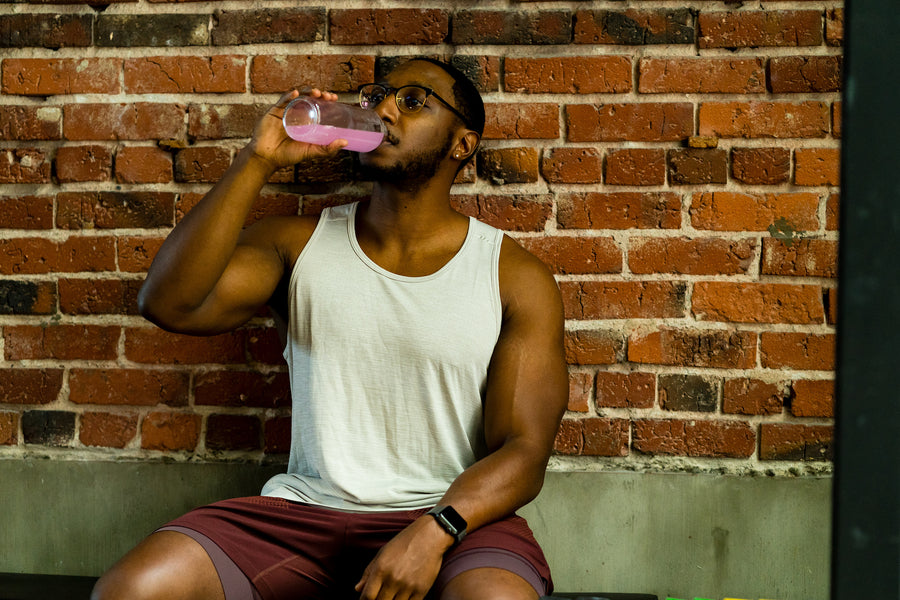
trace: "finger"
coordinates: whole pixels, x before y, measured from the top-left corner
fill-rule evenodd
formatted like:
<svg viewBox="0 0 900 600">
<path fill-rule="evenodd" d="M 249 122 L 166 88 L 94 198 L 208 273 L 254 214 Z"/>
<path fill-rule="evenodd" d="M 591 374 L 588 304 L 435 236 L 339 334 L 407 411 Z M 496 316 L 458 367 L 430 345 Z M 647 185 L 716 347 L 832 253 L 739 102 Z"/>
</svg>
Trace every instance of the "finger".
<svg viewBox="0 0 900 600">
<path fill-rule="evenodd" d="M 292 100 L 299 96 L 299 91 L 295 89 L 282 95 L 279 99 L 274 106 L 278 108 L 283 108 Z"/>
</svg>

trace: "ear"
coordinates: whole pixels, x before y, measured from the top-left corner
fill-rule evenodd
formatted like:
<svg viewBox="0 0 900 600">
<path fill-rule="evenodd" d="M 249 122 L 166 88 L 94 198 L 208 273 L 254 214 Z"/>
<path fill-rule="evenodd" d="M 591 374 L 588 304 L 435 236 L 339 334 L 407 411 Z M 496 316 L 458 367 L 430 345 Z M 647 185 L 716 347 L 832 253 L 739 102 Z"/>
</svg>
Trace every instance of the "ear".
<svg viewBox="0 0 900 600">
<path fill-rule="evenodd" d="M 453 153 L 454 158 L 463 161 L 472 155 L 477 149 L 480 142 L 480 137 L 477 132 L 470 130 L 466 130 L 465 134 L 461 137 L 457 143 Z"/>
</svg>

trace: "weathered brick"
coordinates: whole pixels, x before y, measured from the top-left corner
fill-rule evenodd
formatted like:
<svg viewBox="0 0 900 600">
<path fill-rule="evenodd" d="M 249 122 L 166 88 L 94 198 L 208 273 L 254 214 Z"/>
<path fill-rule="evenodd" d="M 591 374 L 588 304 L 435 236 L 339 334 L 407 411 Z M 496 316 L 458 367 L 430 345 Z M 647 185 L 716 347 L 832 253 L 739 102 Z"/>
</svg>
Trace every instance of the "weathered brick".
<svg viewBox="0 0 900 600">
<path fill-rule="evenodd" d="M 43 150 L 31 148 L 0 148 L 0 183 L 23 183 L 27 184 L 44 183 L 51 183 L 51 162 Z"/>
<path fill-rule="evenodd" d="M 842 102 L 837 101 L 832 104 L 832 135 L 837 138 L 842 137 Z"/>
<path fill-rule="evenodd" d="M 825 33 L 826 43 L 830 46 L 842 46 L 844 38 L 844 8 L 834 8 L 826 10 L 826 28 Z"/>
<path fill-rule="evenodd" d="M 533 195 L 520 194 L 506 195 L 480 195 L 457 195 L 451 196 L 451 202 L 454 208 L 467 216 L 472 216 L 490 225 L 506 231 L 543 231 L 546 223 L 550 219 L 552 212 L 552 196 L 539 194 Z"/>
<path fill-rule="evenodd" d="M 622 269 L 622 252 L 612 237 L 552 236 L 550 237 L 535 237 L 523 238 L 519 240 L 523 247 L 534 254 L 558 274 L 620 273 Z"/>
<path fill-rule="evenodd" d="M 834 417 L 835 397 L 835 380 L 797 380 L 792 383 L 793 396 L 791 400 L 791 412 L 794 417 L 818 417 L 827 418 Z"/>
<path fill-rule="evenodd" d="M 748 423 L 737 421 L 687 420 L 666 420 L 643 419 L 633 422 L 632 450 L 646 454 L 723 458 L 747 458 L 753 454 L 756 444 L 756 437 L 753 429 Z"/>
<path fill-rule="evenodd" d="M 21 425 L 25 444 L 59 447 L 69 446 L 74 438 L 76 416 L 74 412 L 33 410 L 24 412 L 21 416 Z"/>
<path fill-rule="evenodd" d="M 185 127 L 184 120 L 186 107 L 179 104 L 136 103 L 130 104 L 120 103 L 112 104 L 81 103 L 66 105 L 63 112 L 63 136 L 69 140 L 136 140 L 185 139 Z"/>
<path fill-rule="evenodd" d="M 602 179 L 602 155 L 599 150 L 592 148 L 553 148 L 545 151 L 541 164 L 541 173 L 544 179 L 551 183 L 600 183 Z"/>
<path fill-rule="evenodd" d="M 58 107 L 20 106 L 0 106 L 0 140 L 58 140 L 61 136 L 61 120 L 62 110 Z"/>
<path fill-rule="evenodd" d="M 840 222 L 840 195 L 837 193 L 831 193 L 826 200 L 826 230 L 832 231 L 837 230 Z"/>
<path fill-rule="evenodd" d="M 840 148 L 805 148 L 795 150 L 795 165 L 794 184 L 802 186 L 840 186 Z"/>
<path fill-rule="evenodd" d="M 453 44 L 505 44 L 526 45 L 567 44 L 572 41 L 572 13 L 568 11 L 547 10 L 529 11 L 487 10 L 460 10 L 454 13 L 451 40 Z"/>
<path fill-rule="evenodd" d="M 679 282 L 632 281 L 628 282 L 561 282 L 561 288 L 567 319 L 627 319 L 650 318 L 677 318 L 685 316 L 685 304 L 686 284 Z"/>
<path fill-rule="evenodd" d="M 360 85 L 374 81 L 374 58 L 370 56 L 336 55 L 305 55 L 273 56 L 261 55 L 253 58 L 250 70 L 251 89 L 255 93 L 281 93 L 293 89 L 302 89 L 308 86 L 338 92 L 354 92 Z"/>
<path fill-rule="evenodd" d="M 817 239 L 798 240 L 789 246 L 782 241 L 766 237 L 763 241 L 763 252 L 761 264 L 761 273 L 767 275 L 784 275 L 791 276 L 836 278 L 837 273 L 838 246 L 837 241 Z"/>
<path fill-rule="evenodd" d="M 18 439 L 19 419 L 20 415 L 16 413 L 0 411 L 0 446 L 4 446 L 17 445 Z"/>
<path fill-rule="evenodd" d="M 766 231 L 768 227 L 780 219 L 786 219 L 796 231 L 818 229 L 818 195 L 809 193 L 755 194 L 746 194 L 727 192 L 712 192 L 693 195 L 690 213 L 692 224 L 694 228 L 721 231 Z"/>
<path fill-rule="evenodd" d="M 42 281 L 0 280 L 0 315 L 49 315 L 55 312 L 57 296 L 56 288 L 52 282 Z"/>
<path fill-rule="evenodd" d="M 733 148 L 731 156 L 732 170 L 732 177 L 743 183 L 761 185 L 771 185 L 785 183 L 789 181 L 791 165 L 790 150 L 786 148 L 771 147 L 773 148 Z"/>
<path fill-rule="evenodd" d="M 194 384 L 195 404 L 200 405 L 270 408 L 290 406 L 291 399 L 288 374 L 282 372 L 267 374 L 255 372 L 233 371 L 213 371 L 197 375 Z"/>
<path fill-rule="evenodd" d="M 15 274 L 44 274 L 54 272 L 66 273 L 84 271 L 106 271 L 115 270 L 114 241 L 108 238 L 78 236 L 70 238 L 64 242 L 58 243 L 42 238 L 24 238 L 0 239 L 0 273 Z"/>
<path fill-rule="evenodd" d="M 291 417 L 277 417 L 266 420 L 264 427 L 264 452 L 267 454 L 285 454 L 289 453 L 291 446 Z"/>
<path fill-rule="evenodd" d="M 0 15 L 0 48 L 40 47 L 54 49 L 65 47 L 87 47 L 92 45 L 92 36 L 93 18 L 91 14 L 29 14 L 10 14 Z"/>
<path fill-rule="evenodd" d="M 639 141 L 643 142 L 676 141 L 689 137 L 693 130 L 693 105 L 686 103 L 643 103 L 639 104 L 611 104 L 595 105 L 579 104 L 566 106 L 565 113 L 566 128 L 568 132 L 568 142 L 612 141 Z"/>
<path fill-rule="evenodd" d="M 838 313 L 837 307 L 838 301 L 838 292 L 837 288 L 829 288 L 825 290 L 826 318 L 827 325 L 836 325 Z"/>
<path fill-rule="evenodd" d="M 635 274 L 662 273 L 673 273 L 694 275 L 747 274 L 756 252 L 757 242 L 748 239 L 732 240 L 717 238 L 654 238 L 632 238 L 629 250 L 629 269 Z"/>
<path fill-rule="evenodd" d="M 250 137 L 257 122 L 269 110 L 269 105 L 265 104 L 191 104 L 188 110 L 189 117 L 188 134 L 193 139 L 201 140 Z"/>
<path fill-rule="evenodd" d="M 504 62 L 504 88 L 507 92 L 518 93 L 551 93 L 555 94 L 570 93 L 626 93 L 632 90 L 631 69 L 631 59 L 623 56 L 575 56 L 571 57 L 539 58 L 521 58 L 507 57 Z"/>
<path fill-rule="evenodd" d="M 131 191 L 127 192 L 62 192 L 57 195 L 57 226 L 64 229 L 160 228 L 172 226 L 173 222 L 175 196 L 172 192 Z"/>
<path fill-rule="evenodd" d="M 656 9 L 649 10 L 629 9 L 620 11 L 600 10 L 580 10 L 575 13 L 574 43 L 579 44 L 611 44 L 634 45 L 661 44 L 693 44 L 695 32 L 694 18 L 691 10 L 685 8 L 672 10 Z"/>
<path fill-rule="evenodd" d="M 812 101 L 794 103 L 786 102 L 702 102 L 699 111 L 699 135 L 729 138 L 824 138 L 830 131 L 830 117 L 828 104 L 824 102 Z"/>
<path fill-rule="evenodd" d="M 243 364 L 246 360 L 246 345 L 247 331 L 240 329 L 224 334 L 207 337 L 198 337 L 168 333 L 158 328 L 126 328 L 125 345 L 125 358 L 131 361 L 148 364 Z"/>
<path fill-rule="evenodd" d="M 606 181 L 607 185 L 654 186 L 664 185 L 666 177 L 666 164 L 665 153 L 662 149 L 630 148 L 631 149 L 613 150 L 608 153 L 606 159 Z"/>
<path fill-rule="evenodd" d="M 774 57 L 770 59 L 769 66 L 771 92 L 776 93 L 812 93 L 835 92 L 840 91 L 842 86 L 842 58 L 838 56 L 794 56 L 790 57 Z"/>
<path fill-rule="evenodd" d="M 247 329 L 247 352 L 248 360 L 254 363 L 259 363 L 269 365 L 286 365 L 283 355 L 284 345 L 275 327 L 255 327 Z"/>
<path fill-rule="evenodd" d="M 188 401 L 188 374 L 183 372 L 131 369 L 93 369 L 73 368 L 69 376 L 69 401 L 78 404 L 152 406 L 162 404 L 173 406 L 186 406 Z"/>
<path fill-rule="evenodd" d="M 586 456 L 628 456 L 629 431 L 629 420 L 625 419 L 605 418 L 589 418 L 581 421 L 583 438 L 582 454 Z"/>
<path fill-rule="evenodd" d="M 114 448 L 125 448 L 130 441 L 134 439 L 137 433 L 138 416 L 97 412 L 86 412 L 81 415 L 80 420 L 79 441 L 86 446 Z"/>
<path fill-rule="evenodd" d="M 549 103 L 507 103 L 505 104 L 486 104 L 485 109 L 485 122 L 484 139 L 555 139 L 560 136 L 559 121 L 559 109 L 557 104 Z"/>
<path fill-rule="evenodd" d="M 641 58 L 639 64 L 639 78 L 638 91 L 643 94 L 662 93 L 726 93 L 745 94 L 766 93 L 765 58 L 737 59 L 697 58 Z"/>
<path fill-rule="evenodd" d="M 666 410 L 674 411 L 715 412 L 718 404 L 718 380 L 696 375 L 673 375 L 661 374 L 658 379 L 659 397 L 660 407 Z"/>
<path fill-rule="evenodd" d="M 191 451 L 195 449 L 199 441 L 201 422 L 201 415 L 163 412 L 155 412 L 149 414 L 145 417 L 141 426 L 141 447 L 146 450 L 169 451 Z"/>
<path fill-rule="evenodd" d="M 835 336 L 831 334 L 817 334 L 798 332 L 761 332 L 760 337 L 760 347 L 761 363 L 764 368 L 779 369 L 818 370 L 829 371 L 834 369 L 835 363 Z"/>
<path fill-rule="evenodd" d="M 565 339 L 565 352 L 567 363 L 571 365 L 587 365 L 614 364 L 618 362 L 624 346 L 624 341 L 618 332 L 592 329 L 566 331 Z"/>
<path fill-rule="evenodd" d="M 125 236 L 117 239 L 117 254 L 119 270 L 123 272 L 139 273 L 146 272 L 164 240 L 164 237 L 139 237 Z"/>
<path fill-rule="evenodd" d="M 209 14 L 155 14 L 102 14 L 96 17 L 94 42 L 96 46 L 115 47 L 138 47 L 142 46 L 157 47 L 208 46 L 210 39 Z"/>
<path fill-rule="evenodd" d="M 823 42 L 822 12 L 817 10 L 761 10 L 753 11 L 701 12 L 698 19 L 699 35 L 698 43 L 700 48 L 732 48 L 770 46 L 820 46 Z"/>
<path fill-rule="evenodd" d="M 723 389 L 723 412 L 727 414 L 758 415 L 772 415 L 781 414 L 785 403 L 786 390 L 784 384 L 772 383 L 750 378 L 726 379 Z"/>
<path fill-rule="evenodd" d="M 3 404 L 12 404 L 33 405 L 53 403 L 57 400 L 62 386 L 64 369 L 4 368 L 0 371 L 0 396 Z"/>
<path fill-rule="evenodd" d="M 496 185 L 501 185 L 513 183 L 535 183 L 539 177 L 539 158 L 538 149 L 531 147 L 516 147 L 514 148 L 493 148 L 481 150 L 478 155 L 478 175 Z"/>
<path fill-rule="evenodd" d="M 587 413 L 590 409 L 591 392 L 594 386 L 594 374 L 582 372 L 569 372 L 569 390 L 567 407 L 567 411 Z"/>
<path fill-rule="evenodd" d="M 683 148 L 685 149 L 675 149 L 667 151 L 668 175 L 670 183 L 677 185 L 706 184 L 723 184 L 727 182 L 727 154 L 726 150 L 710 149 Z"/>
<path fill-rule="evenodd" d="M 300 195 L 292 193 L 274 193 L 272 194 L 261 194 L 256 201 L 248 214 L 245 224 L 247 226 L 267 216 L 294 216 L 299 214 Z"/>
<path fill-rule="evenodd" d="M 748 331 L 702 330 L 662 327 L 658 330 L 646 333 L 638 331 L 632 332 L 628 341 L 628 361 L 637 363 L 720 368 L 752 368 L 756 366 L 757 335 Z"/>
<path fill-rule="evenodd" d="M 167 183 L 173 181 L 173 159 L 171 153 L 156 146 L 125 146 L 118 149 L 115 158 L 115 178 L 118 183 Z"/>
<path fill-rule="evenodd" d="M 653 374 L 639 372 L 621 373 L 602 371 L 597 374 L 596 381 L 596 402 L 598 407 L 621 408 L 651 408 L 655 405 L 656 389 L 656 378 Z"/>
<path fill-rule="evenodd" d="M 246 74 L 247 60 L 246 56 L 230 55 L 217 55 L 209 57 L 191 56 L 163 56 L 132 58 L 124 60 L 124 80 L 126 93 L 140 94 L 155 93 L 171 93 L 175 94 L 196 93 L 241 93 L 246 91 Z"/>
<path fill-rule="evenodd" d="M 219 181 L 231 163 L 231 151 L 225 148 L 211 146 L 188 147 L 175 154 L 174 167 L 175 180 L 179 182 L 192 183 L 213 183 Z"/>
<path fill-rule="evenodd" d="M 6 196 L 0 197 L 0 228 L 7 229 L 40 230 L 53 228 L 53 210 L 54 198 L 50 196 L 22 195 L 20 196 Z"/>
<path fill-rule="evenodd" d="M 258 416 L 249 415 L 213 414 L 207 418 L 206 446 L 207 450 L 220 451 L 253 450 L 261 448 L 261 424 Z"/>
<path fill-rule="evenodd" d="M 749 323 L 778 323 L 811 324 L 824 322 L 824 307 L 821 286 L 765 283 L 697 282 L 692 297 L 692 312 L 697 320 L 719 321 Z"/>
<path fill-rule="evenodd" d="M 138 315 L 137 300 L 137 294 L 142 284 L 142 280 L 104 279 L 59 279 L 59 295 L 60 311 L 64 314 L 75 314 L 82 315 L 103 314 Z"/>
<path fill-rule="evenodd" d="M 500 90 L 500 56 L 481 56 L 459 55 L 455 54 L 449 58 L 449 62 L 468 77 L 480 92 L 487 93 Z M 508 73 L 508 65 L 504 71 Z"/>
<path fill-rule="evenodd" d="M 46 96 L 72 94 L 118 94 L 121 90 L 119 76 L 122 66 L 121 59 L 97 58 L 65 59 L 3 59 L 2 92 L 8 94 Z"/>
<path fill-rule="evenodd" d="M 668 192 L 618 192 L 608 193 L 588 192 L 572 194 L 560 194 L 558 200 L 557 220 L 560 227 L 571 229 L 678 229 L 681 224 L 681 199 L 678 195 Z"/>
<path fill-rule="evenodd" d="M 324 41 L 326 35 L 327 11 L 323 6 L 310 8 L 285 8 L 281 9 L 271 8 L 256 10 L 234 11 L 230 10 L 216 11 L 213 15 L 212 44 L 216 46 L 236 46 L 252 44 L 303 43 Z"/>
<path fill-rule="evenodd" d="M 294 180 L 299 183 L 342 183 L 360 180 L 360 176 L 356 171 L 356 161 L 350 152 L 340 152 L 335 156 L 320 158 L 316 158 L 299 163 L 295 167 Z"/>
<path fill-rule="evenodd" d="M 554 445 L 553 449 L 554 453 L 561 455 L 580 455 L 582 451 L 584 441 L 582 424 L 582 420 L 564 419 L 560 424 L 554 441 Z"/>
<path fill-rule="evenodd" d="M 8 360 L 32 360 L 49 359 L 72 360 L 78 359 L 111 360 L 116 359 L 119 337 L 121 329 L 117 326 L 83 325 L 55 325 L 45 326 L 18 325 L 4 327 L 3 336 L 5 344 L 5 355 Z"/>
<path fill-rule="evenodd" d="M 96 181 L 107 181 L 111 178 L 112 168 L 112 153 L 107 147 L 99 145 L 80 145 L 78 146 L 67 146 L 59 148 L 56 155 L 56 174 L 60 183 Z"/>
<path fill-rule="evenodd" d="M 330 14 L 330 43 L 334 45 L 408 45 L 412 44 L 427 45 L 439 44 L 445 41 L 449 34 L 450 26 L 450 16 L 449 11 L 438 9 L 399 8 L 383 9 L 331 9 Z"/>
<path fill-rule="evenodd" d="M 763 423 L 760 428 L 760 438 L 759 459 L 764 460 L 818 461 L 833 461 L 833 449 L 834 435 L 832 426 L 816 425 L 807 425 L 780 423 Z"/>
</svg>

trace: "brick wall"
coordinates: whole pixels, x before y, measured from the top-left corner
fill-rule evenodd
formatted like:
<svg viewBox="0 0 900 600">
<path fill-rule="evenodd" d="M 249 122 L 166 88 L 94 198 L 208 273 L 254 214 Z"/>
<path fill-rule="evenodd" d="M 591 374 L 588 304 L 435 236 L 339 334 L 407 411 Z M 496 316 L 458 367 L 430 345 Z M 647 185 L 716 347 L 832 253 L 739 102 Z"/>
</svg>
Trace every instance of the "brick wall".
<svg viewBox="0 0 900 600">
<path fill-rule="evenodd" d="M 840 0 L 790 0 L 769 4 L 700 0 L 682 2 L 532 1 L 432 2 L 415 9 L 408 2 L 222 1 L 106 0 L 101 3 L 12 0 L 0 5 L 0 350 L 0 457 L 49 456 L 82 459 L 113 458 L 284 461 L 288 443 L 288 382 L 273 324 L 264 312 L 236 332 L 205 339 L 164 334 L 137 316 L 135 298 L 148 264 L 169 230 L 224 171 L 264 108 L 288 88 L 314 85 L 338 92 L 349 102 L 357 85 L 372 80 L 399 57 L 420 54 L 449 57 L 476 80 L 487 101 L 487 128 L 477 164 L 462 172 L 452 200 L 463 211 L 504 229 L 552 266 L 565 298 L 571 394 L 552 465 L 557 469 L 719 470 L 734 473 L 811 474 L 831 470 L 842 31 Z M 352 161 L 342 158 L 276 173 L 251 216 L 308 213 L 365 195 L 366 185 L 353 182 Z"/>
</svg>

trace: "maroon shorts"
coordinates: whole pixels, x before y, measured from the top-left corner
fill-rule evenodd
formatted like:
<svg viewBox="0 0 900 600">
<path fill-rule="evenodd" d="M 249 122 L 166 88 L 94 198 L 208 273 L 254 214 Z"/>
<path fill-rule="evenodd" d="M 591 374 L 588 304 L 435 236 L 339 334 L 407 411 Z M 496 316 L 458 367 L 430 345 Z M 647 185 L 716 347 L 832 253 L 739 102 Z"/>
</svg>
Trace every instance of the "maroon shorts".
<svg viewBox="0 0 900 600">
<path fill-rule="evenodd" d="M 226 600 L 242 600 L 257 597 L 267 600 L 302 598 L 358 599 L 359 594 L 353 590 L 365 568 L 384 544 L 428 510 L 354 513 L 328 509 L 271 497 L 252 497 L 224 501 L 197 509 L 167 524 L 164 528 L 188 534 L 204 546 L 215 564 L 226 591 Z M 467 570 L 484 567 L 502 568 L 520 575 L 534 587 L 540 597 L 553 591 L 549 567 L 525 520 L 514 515 L 475 530 L 447 553 L 429 598 L 436 597 L 451 578 Z"/>
</svg>

